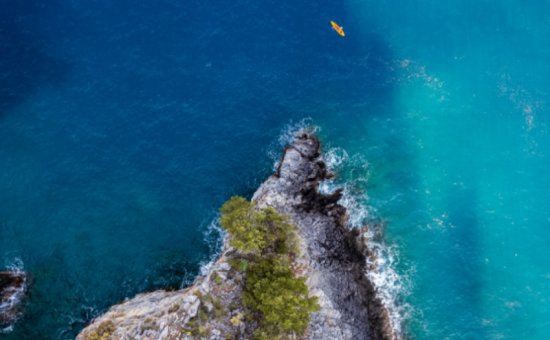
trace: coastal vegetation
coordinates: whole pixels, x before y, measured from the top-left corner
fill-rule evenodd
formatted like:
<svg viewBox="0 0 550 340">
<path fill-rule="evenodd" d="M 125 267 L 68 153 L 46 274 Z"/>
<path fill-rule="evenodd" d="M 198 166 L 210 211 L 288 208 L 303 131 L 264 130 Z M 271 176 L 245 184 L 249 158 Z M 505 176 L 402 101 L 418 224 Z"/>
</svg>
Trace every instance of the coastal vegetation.
<svg viewBox="0 0 550 340">
<path fill-rule="evenodd" d="M 257 209 L 254 204 L 241 197 L 236 196 L 227 201 L 220 209 L 221 213 L 220 224 L 229 234 L 230 245 L 238 251 L 233 262 L 235 269 L 244 273 L 245 279 L 244 287 L 241 297 L 243 305 L 246 309 L 245 319 L 256 325 L 254 337 L 258 339 L 282 339 L 294 335 L 299 335 L 304 333 L 309 323 L 311 313 L 320 309 L 316 297 L 310 297 L 304 277 L 297 277 L 291 266 L 293 260 L 299 252 L 294 225 L 290 224 L 285 216 L 276 212 L 273 208 Z"/>
<path fill-rule="evenodd" d="M 107 321 L 103 321 L 97 328 L 97 330 L 91 332 L 86 338 L 86 340 L 106 340 L 110 338 L 112 334 L 115 330 L 115 326 L 112 321 L 108 320 Z"/>
<path fill-rule="evenodd" d="M 326 167 L 318 157 L 320 145 L 314 137 L 304 133 L 298 135 L 291 147 L 285 149 L 285 155 L 281 159 L 285 168 L 293 171 L 282 171 L 265 182 L 257 192 L 254 203 L 238 196 L 231 198 L 220 209 L 220 225 L 227 231 L 223 248 L 218 258 L 210 263 L 190 287 L 176 291 L 158 291 L 141 294 L 132 299 L 117 305 L 95 320 L 80 333 L 78 340 L 88 340 L 88 335 L 97 340 L 110 336 L 114 338 L 187 339 L 275 339 L 356 339 L 367 338 L 394 339 L 396 335 L 391 327 L 389 317 L 380 300 L 374 296 L 374 288 L 364 274 L 367 269 L 365 256 L 353 233 L 345 227 L 346 210 L 336 203 L 341 193 L 326 195 L 318 191 L 319 183 L 328 176 Z M 284 208 L 284 215 L 269 207 L 274 205 Z"/>
</svg>

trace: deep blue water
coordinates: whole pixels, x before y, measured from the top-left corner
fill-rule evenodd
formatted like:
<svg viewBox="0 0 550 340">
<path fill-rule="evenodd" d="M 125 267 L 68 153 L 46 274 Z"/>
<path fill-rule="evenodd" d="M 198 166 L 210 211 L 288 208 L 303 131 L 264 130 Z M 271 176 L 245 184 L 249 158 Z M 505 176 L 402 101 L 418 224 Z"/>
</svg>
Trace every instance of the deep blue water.
<svg viewBox="0 0 550 340">
<path fill-rule="evenodd" d="M 417 339 L 467 338 L 510 339 L 546 339 L 550 334 L 550 247 L 550 177 L 547 92 L 550 80 L 550 4 L 532 1 L 367 1 L 320 2 L 316 1 L 213 2 L 195 1 L 38 1 L 2 0 L 0 18 L 0 266 L 21 260 L 34 279 L 23 317 L 6 339 L 70 339 L 94 316 L 112 304 L 143 290 L 186 285 L 215 252 L 217 236 L 210 228 L 222 201 L 235 194 L 249 196 L 269 174 L 281 148 L 278 137 L 302 119 L 319 127 L 327 155 L 340 174 L 334 185 L 346 185 L 346 203 L 354 214 L 353 224 L 375 223 L 374 231 L 384 229 L 377 278 L 404 332 Z M 344 25 L 347 38 L 341 38 L 330 29 L 329 19 Z"/>
</svg>

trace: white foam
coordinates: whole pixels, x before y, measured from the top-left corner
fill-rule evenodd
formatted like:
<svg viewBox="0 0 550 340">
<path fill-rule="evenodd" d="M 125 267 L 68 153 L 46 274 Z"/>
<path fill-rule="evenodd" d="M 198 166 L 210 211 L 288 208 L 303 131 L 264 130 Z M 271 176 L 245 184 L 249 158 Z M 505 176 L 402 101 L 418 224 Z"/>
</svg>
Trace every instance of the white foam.
<svg viewBox="0 0 550 340">
<path fill-rule="evenodd" d="M 368 169 L 368 163 L 364 158 L 359 155 L 350 156 L 344 148 L 330 148 L 323 153 L 321 157 L 331 171 L 335 171 L 338 174 L 343 174 L 346 181 L 336 179 L 322 182 L 319 188 L 320 192 L 327 194 L 339 188 L 343 188 L 343 196 L 339 203 L 346 207 L 349 217 L 348 223 L 351 228 L 363 227 L 368 221 L 374 209 L 368 205 L 368 196 L 362 185 L 368 181 L 369 172 Z M 358 175 L 357 169 L 362 169 Z"/>
<path fill-rule="evenodd" d="M 409 292 L 408 283 L 405 276 L 398 273 L 396 269 L 399 259 L 399 253 L 397 247 L 393 245 L 388 245 L 381 241 L 377 241 L 374 235 L 368 238 L 367 244 L 372 256 L 367 259 L 367 266 L 369 269 L 366 274 L 375 287 L 378 296 L 386 308 L 390 316 L 391 326 L 398 335 L 403 336 L 403 323 L 409 316 L 411 312 L 411 307 L 402 301 Z"/>
<path fill-rule="evenodd" d="M 276 142 L 271 144 L 269 148 L 268 153 L 269 158 L 273 161 L 273 167 L 274 171 L 278 167 L 281 155 L 281 149 L 285 147 L 291 143 L 295 138 L 297 133 L 301 130 L 306 130 L 311 132 L 316 133 L 320 131 L 319 127 L 314 125 L 312 118 L 306 117 L 296 122 L 292 120 L 282 128 L 280 132 Z"/>
<path fill-rule="evenodd" d="M 203 233 L 205 242 L 207 243 L 211 254 L 208 260 L 201 263 L 199 274 L 201 276 L 207 276 L 212 266 L 219 256 L 220 256 L 223 249 L 223 244 L 225 232 L 223 230 L 219 225 L 219 215 L 213 219 L 209 222 Z"/>
<path fill-rule="evenodd" d="M 26 276 L 23 276 L 25 282 L 23 284 L 19 289 L 10 288 L 10 297 L 6 300 L 0 301 L 0 313 L 7 311 L 13 308 L 20 303 L 23 298 L 25 294 L 26 288 Z M 24 273 L 24 266 L 23 262 L 20 258 L 16 258 L 6 263 L 5 267 L 7 271 L 18 273 Z M 10 333 L 13 329 L 13 324 L 0 329 L 0 333 Z"/>
<path fill-rule="evenodd" d="M 369 205 L 365 184 L 369 181 L 369 162 L 361 155 L 350 155 L 344 148 L 328 148 L 321 156 L 329 169 L 345 177 L 345 182 L 340 178 L 324 181 L 320 185 L 319 190 L 323 193 L 330 193 L 339 188 L 343 188 L 343 196 L 339 203 L 346 208 L 349 216 L 348 223 L 349 228 L 358 228 L 369 224 L 369 230 L 366 238 L 368 247 L 374 256 L 367 260 L 367 266 L 370 270 L 366 274 L 375 287 L 378 296 L 389 313 L 391 325 L 397 335 L 402 336 L 404 322 L 412 312 L 411 306 L 403 302 L 410 289 L 409 288 L 408 274 L 400 275 L 396 269 L 399 259 L 399 253 L 396 245 L 386 245 L 383 236 L 383 224 L 372 223 L 378 217 L 376 208 Z M 278 145 L 272 145 L 268 154 L 274 162 L 274 169 L 277 168 L 280 157 L 280 149 L 292 142 L 297 132 L 304 128 L 317 133 L 320 129 L 312 124 L 311 118 L 305 118 L 296 123 L 292 122 L 286 125 L 282 130 L 278 140 Z"/>
<path fill-rule="evenodd" d="M 11 272 L 22 273 L 24 272 L 24 265 L 23 261 L 19 258 L 15 258 L 11 260 L 6 262 L 5 265 L 6 270 Z"/>
<path fill-rule="evenodd" d="M 4 328 L 0 328 L 0 334 L 6 334 L 12 332 L 14 328 L 13 329 L 13 325 L 10 325 Z"/>
<path fill-rule="evenodd" d="M 342 148 L 331 148 L 326 151 L 322 156 L 323 160 L 326 164 L 328 168 L 333 169 L 335 169 L 340 166 L 349 159 L 349 156 L 347 152 Z"/>
<path fill-rule="evenodd" d="M 303 130 L 307 130 L 313 133 L 319 132 L 320 128 L 313 124 L 312 118 L 307 117 L 295 122 L 291 120 L 288 124 L 286 124 L 279 135 L 278 140 L 280 146 L 285 146 L 293 141 L 298 131 Z"/>
<path fill-rule="evenodd" d="M 384 241 L 383 232 L 384 224 L 374 222 L 378 216 L 375 208 L 369 205 L 367 192 L 364 185 L 368 180 L 369 173 L 367 161 L 359 155 L 350 156 L 343 148 L 330 148 L 321 156 L 331 170 L 345 175 L 345 181 L 338 179 L 321 182 L 320 191 L 324 193 L 329 193 L 339 188 L 343 188 L 343 196 L 339 203 L 346 208 L 349 216 L 348 225 L 351 229 L 368 225 L 368 231 L 366 235 L 367 245 L 372 255 L 367 260 L 367 270 L 366 275 L 373 284 L 378 296 L 389 313 L 391 325 L 397 335 L 403 336 L 403 323 L 409 316 L 411 312 L 411 307 L 403 301 L 409 291 L 407 279 L 408 275 L 400 275 L 396 269 L 399 259 L 399 253 L 396 245 L 389 245 Z M 362 168 L 361 172 L 355 171 Z"/>
</svg>

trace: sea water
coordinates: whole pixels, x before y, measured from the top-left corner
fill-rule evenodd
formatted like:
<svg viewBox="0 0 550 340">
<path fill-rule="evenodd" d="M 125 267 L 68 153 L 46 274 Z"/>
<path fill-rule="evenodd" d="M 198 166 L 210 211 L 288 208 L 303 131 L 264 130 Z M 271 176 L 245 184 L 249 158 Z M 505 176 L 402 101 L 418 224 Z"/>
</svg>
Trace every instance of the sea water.
<svg viewBox="0 0 550 340">
<path fill-rule="evenodd" d="M 153 2 L 117 1 L 5 1 L 1 2 L 0 23 L 0 241 L 0 268 L 19 263 L 32 277 L 23 317 L 6 339 L 71 339 L 92 318 L 109 306 L 144 290 L 185 287 L 220 248 L 215 223 L 218 207 L 233 194 L 249 196 L 272 171 L 289 130 L 305 125 L 316 125 L 324 146 L 323 157 L 339 174 L 335 180 L 323 185 L 323 191 L 344 186 L 351 227 L 369 224 L 370 245 L 377 253 L 373 272 L 368 273 L 391 312 L 393 323 L 402 333 L 416 339 L 546 339 L 550 334 L 550 247 L 550 199 L 548 111 L 550 72 L 550 3 L 531 1 L 389 1 L 350 0 L 339 2 L 304 1 L 220 2 L 162 0 Z M 330 29 L 330 19 L 343 26 L 347 36 L 343 39 Z"/>
</svg>

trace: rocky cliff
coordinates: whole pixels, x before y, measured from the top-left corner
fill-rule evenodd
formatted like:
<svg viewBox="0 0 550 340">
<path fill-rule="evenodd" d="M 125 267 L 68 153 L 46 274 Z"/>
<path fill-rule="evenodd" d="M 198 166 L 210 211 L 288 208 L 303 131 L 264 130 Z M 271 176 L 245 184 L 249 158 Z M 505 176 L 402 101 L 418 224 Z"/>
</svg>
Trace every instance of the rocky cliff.
<svg viewBox="0 0 550 340">
<path fill-rule="evenodd" d="M 307 131 L 300 131 L 292 143 L 286 147 L 276 172 L 257 190 L 252 199 L 258 208 L 272 207 L 280 213 L 287 215 L 292 223 L 296 225 L 301 252 L 293 265 L 297 273 L 305 277 L 311 295 L 317 296 L 320 308 L 318 312 L 313 313 L 305 339 L 393 339 L 399 337 L 391 329 L 387 313 L 375 293 L 373 286 L 365 276 L 367 249 L 360 232 L 349 230 L 346 226 L 346 209 L 337 203 L 342 194 L 339 190 L 329 195 L 319 193 L 319 183 L 332 175 L 320 158 L 320 142 Z M 81 332 L 77 339 L 192 339 L 196 338 L 213 339 L 249 339 L 254 324 L 245 320 L 240 298 L 244 278 L 232 259 L 233 250 L 226 241 L 221 256 L 209 269 L 207 275 L 198 278 L 192 286 L 184 290 L 171 292 L 161 291 L 143 294 L 111 308 Z"/>
</svg>

